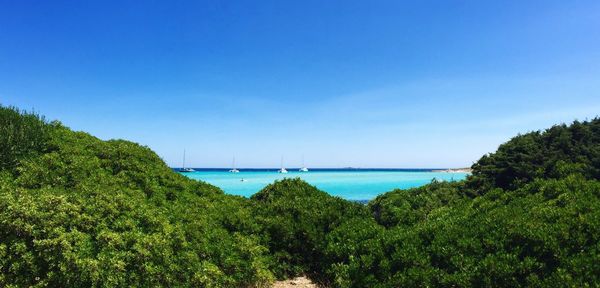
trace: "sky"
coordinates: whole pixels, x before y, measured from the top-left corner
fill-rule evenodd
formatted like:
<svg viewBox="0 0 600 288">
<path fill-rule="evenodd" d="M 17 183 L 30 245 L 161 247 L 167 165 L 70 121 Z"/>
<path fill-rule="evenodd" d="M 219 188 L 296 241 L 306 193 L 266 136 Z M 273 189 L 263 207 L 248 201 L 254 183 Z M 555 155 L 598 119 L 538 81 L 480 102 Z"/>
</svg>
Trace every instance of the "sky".
<svg viewBox="0 0 600 288">
<path fill-rule="evenodd" d="M 134 141 L 152 148 L 171 166 L 180 168 L 185 148 L 189 167 L 230 167 L 234 154 L 238 167 L 278 167 L 282 156 L 286 167 L 300 167 L 303 154 L 308 167 L 356 167 L 409 168 L 466 167 L 517 134 L 547 128 L 555 124 L 590 119 L 600 114 L 600 1 L 146 1 L 0 1 L 0 104 L 36 111 L 75 130 L 85 131 L 102 139 L 120 138 Z"/>
</svg>

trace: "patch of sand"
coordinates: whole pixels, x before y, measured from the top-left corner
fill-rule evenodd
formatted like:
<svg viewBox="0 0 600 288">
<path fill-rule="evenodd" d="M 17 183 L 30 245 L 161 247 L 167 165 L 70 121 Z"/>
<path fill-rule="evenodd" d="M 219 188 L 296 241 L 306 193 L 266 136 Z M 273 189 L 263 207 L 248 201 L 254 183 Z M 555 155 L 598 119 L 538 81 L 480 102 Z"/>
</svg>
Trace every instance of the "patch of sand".
<svg viewBox="0 0 600 288">
<path fill-rule="evenodd" d="M 290 279 L 291 280 L 278 281 L 274 283 L 273 288 L 317 288 L 318 286 L 311 281 L 311 280 L 305 277 L 296 277 L 298 278 Z"/>
</svg>

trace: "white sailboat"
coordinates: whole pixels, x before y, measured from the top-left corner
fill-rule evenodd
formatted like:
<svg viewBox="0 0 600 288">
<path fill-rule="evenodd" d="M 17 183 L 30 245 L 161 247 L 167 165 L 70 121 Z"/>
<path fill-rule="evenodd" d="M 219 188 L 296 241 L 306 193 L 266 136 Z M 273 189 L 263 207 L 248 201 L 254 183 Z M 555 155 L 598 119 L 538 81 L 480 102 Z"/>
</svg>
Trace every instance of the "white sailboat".
<svg viewBox="0 0 600 288">
<path fill-rule="evenodd" d="M 284 168 L 283 163 L 283 155 L 281 158 L 281 169 L 278 170 L 278 173 L 282 173 L 284 174 L 289 172 Z"/>
<path fill-rule="evenodd" d="M 232 169 L 228 171 L 231 173 L 237 173 L 241 172 L 237 169 L 236 168 L 235 155 L 233 158 L 232 165 Z"/>
<path fill-rule="evenodd" d="M 302 166 L 299 170 L 299 172 L 307 172 L 309 171 L 308 168 L 306 168 L 304 160 L 304 156 L 302 156 Z"/>
<path fill-rule="evenodd" d="M 180 171 L 181 172 L 195 172 L 195 170 L 191 168 L 186 168 L 185 166 L 186 152 L 184 148 L 183 156 L 183 160 L 182 167 Z"/>
</svg>

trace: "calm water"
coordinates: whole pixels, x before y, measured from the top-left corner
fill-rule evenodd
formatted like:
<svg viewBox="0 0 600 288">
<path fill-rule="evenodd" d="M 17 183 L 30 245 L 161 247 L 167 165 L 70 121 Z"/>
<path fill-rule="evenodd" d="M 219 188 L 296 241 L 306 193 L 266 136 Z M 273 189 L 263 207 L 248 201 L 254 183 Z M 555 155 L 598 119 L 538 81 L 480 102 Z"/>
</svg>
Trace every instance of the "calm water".
<svg viewBox="0 0 600 288">
<path fill-rule="evenodd" d="M 374 198 L 378 195 L 399 188 L 403 189 L 421 186 L 430 182 L 434 178 L 448 181 L 465 179 L 467 173 L 432 172 L 428 170 L 389 169 L 383 170 L 372 169 L 368 170 L 362 169 L 342 169 L 336 170 L 328 169 L 312 170 L 308 172 L 300 172 L 289 170 L 288 174 L 278 174 L 275 169 L 267 170 L 263 169 L 243 170 L 239 173 L 231 173 L 221 169 L 203 169 L 195 172 L 181 174 L 193 179 L 202 180 L 219 187 L 227 193 L 248 197 L 257 192 L 267 185 L 281 179 L 299 177 L 329 194 L 337 196 L 350 200 L 369 200 Z M 241 179 L 247 180 L 242 182 Z"/>
</svg>

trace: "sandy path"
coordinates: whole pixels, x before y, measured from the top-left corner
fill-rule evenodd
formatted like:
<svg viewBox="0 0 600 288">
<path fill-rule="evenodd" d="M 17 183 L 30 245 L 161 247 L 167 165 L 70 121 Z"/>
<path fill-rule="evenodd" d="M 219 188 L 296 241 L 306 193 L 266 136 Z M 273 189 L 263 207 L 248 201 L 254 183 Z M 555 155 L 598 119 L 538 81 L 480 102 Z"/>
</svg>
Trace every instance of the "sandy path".
<svg viewBox="0 0 600 288">
<path fill-rule="evenodd" d="M 278 281 L 274 283 L 273 288 L 317 288 L 317 286 L 311 282 L 311 280 L 305 277 L 298 277 L 290 280 Z"/>
</svg>

